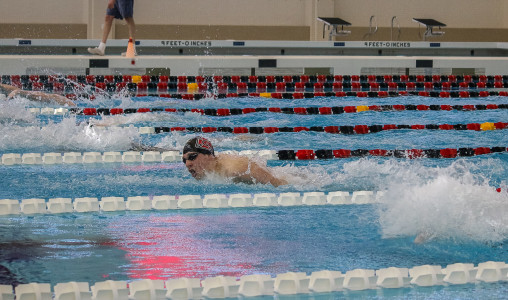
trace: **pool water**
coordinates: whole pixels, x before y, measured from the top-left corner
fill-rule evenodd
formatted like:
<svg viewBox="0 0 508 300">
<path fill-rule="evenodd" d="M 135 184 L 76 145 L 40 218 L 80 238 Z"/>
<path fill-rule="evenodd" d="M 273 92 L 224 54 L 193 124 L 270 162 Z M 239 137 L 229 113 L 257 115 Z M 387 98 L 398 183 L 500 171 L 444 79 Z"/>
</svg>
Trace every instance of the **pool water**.
<svg viewBox="0 0 508 300">
<path fill-rule="evenodd" d="M 0 284 L 82 281 L 92 283 L 105 280 L 166 279 L 185 277 L 203 278 L 221 275 L 278 274 L 290 271 L 310 272 L 321 270 L 347 271 L 358 268 L 412 267 L 427 264 L 478 263 L 488 261 L 508 261 L 508 196 L 507 192 L 508 156 L 507 152 L 456 159 L 405 159 L 377 157 L 303 161 L 267 161 L 276 174 L 287 178 L 291 184 L 276 188 L 269 185 L 234 184 L 227 180 L 212 178 L 197 183 L 188 173 L 182 163 L 39 165 L 1 166 L 0 199 L 75 197 L 139 196 L 229 193 L 258 193 L 355 191 L 362 190 L 385 191 L 381 203 L 367 205 L 212 209 L 18 216 L 0 218 Z M 185 131 L 141 136 L 135 127 L 148 126 L 215 126 L 259 126 L 263 127 L 395 124 L 459 124 L 507 121 L 507 110 L 463 111 L 413 111 L 365 112 L 335 115 L 292 115 L 263 112 L 225 117 L 206 116 L 194 113 L 152 113 L 97 117 L 68 115 L 64 116 L 32 115 L 26 107 L 35 105 L 22 99 L 0 104 L 0 153 L 91 151 L 127 151 L 133 141 L 180 151 L 185 142 L 196 134 Z M 504 130 L 488 131 L 392 130 L 362 135 L 349 135 L 312 132 L 262 134 L 200 133 L 211 141 L 217 151 L 305 149 L 429 149 L 508 146 L 508 136 Z M 117 99 L 100 99 L 79 105 L 83 107 L 123 107 L 219 108 L 341 106 L 400 104 L 506 104 L 506 98 L 442 99 L 418 97 L 376 98 L 321 98 L 294 100 L 250 98 L 209 99 L 194 101 L 126 97 Z M 474 285 L 338 293 L 324 296 L 333 298 L 350 297 L 502 298 L 508 290 L 506 282 Z M 122 126 L 117 131 L 100 130 L 85 124 L 99 121 Z M 430 232 L 433 239 L 421 245 L 412 242 L 420 232 Z"/>
</svg>

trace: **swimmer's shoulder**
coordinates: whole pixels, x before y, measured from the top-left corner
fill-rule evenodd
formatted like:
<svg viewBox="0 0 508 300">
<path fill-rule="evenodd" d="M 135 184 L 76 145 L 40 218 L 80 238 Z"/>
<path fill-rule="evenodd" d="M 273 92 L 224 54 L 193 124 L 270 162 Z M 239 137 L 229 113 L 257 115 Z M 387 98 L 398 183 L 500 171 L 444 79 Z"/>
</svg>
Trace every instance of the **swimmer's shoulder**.
<svg viewBox="0 0 508 300">
<path fill-rule="evenodd" d="M 236 175 L 240 173 L 244 173 L 246 171 L 249 161 L 249 157 L 232 154 L 218 154 L 217 157 L 219 161 L 220 166 L 222 170 L 230 175 Z"/>
<path fill-rule="evenodd" d="M 228 164 L 233 163 L 231 164 L 240 163 L 247 163 L 249 159 L 248 158 L 248 157 L 235 154 L 231 154 L 221 153 L 222 154 L 217 154 L 217 157 L 221 163 Z"/>
</svg>

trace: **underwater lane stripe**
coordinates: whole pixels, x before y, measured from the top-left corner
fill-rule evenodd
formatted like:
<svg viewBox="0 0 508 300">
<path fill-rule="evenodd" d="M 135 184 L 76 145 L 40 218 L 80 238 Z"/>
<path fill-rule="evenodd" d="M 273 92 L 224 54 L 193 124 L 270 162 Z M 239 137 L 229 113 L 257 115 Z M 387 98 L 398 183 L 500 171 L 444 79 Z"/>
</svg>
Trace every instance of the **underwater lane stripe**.
<svg viewBox="0 0 508 300">
<path fill-rule="evenodd" d="M 331 126 L 313 126 L 307 127 L 303 126 L 289 127 L 184 127 L 182 126 L 168 127 L 161 126 L 157 127 L 139 127 L 138 131 L 142 134 L 154 134 L 167 133 L 176 131 L 183 132 L 197 132 L 204 133 L 225 132 L 237 134 L 256 134 L 286 132 L 303 132 L 308 131 L 350 135 L 355 134 L 364 134 L 375 133 L 383 131 L 407 129 L 408 130 L 462 130 L 483 131 L 500 130 L 508 128 L 508 123 L 500 122 L 486 122 L 484 123 L 452 124 L 412 124 L 414 125 L 400 124 L 368 125 L 353 125 Z"/>
<path fill-rule="evenodd" d="M 57 115 L 64 115 L 68 113 L 80 115 L 113 115 L 139 113 L 147 113 L 151 112 L 156 113 L 183 113 L 188 112 L 199 113 L 203 115 L 216 116 L 227 116 L 254 113 L 257 112 L 266 112 L 292 114 L 325 115 L 362 112 L 367 111 L 383 112 L 386 111 L 449 111 L 453 110 L 462 111 L 476 111 L 504 109 L 508 109 L 508 104 L 488 104 L 466 105 L 433 105 L 419 104 L 417 105 L 375 105 L 319 107 L 267 107 L 245 108 L 205 108 L 201 109 L 195 108 L 194 109 L 174 108 L 96 108 L 91 107 L 85 108 L 64 108 L 66 107 L 54 108 L 49 107 L 41 108 L 30 108 L 29 110 L 34 114 Z"/>
<path fill-rule="evenodd" d="M 324 149 L 312 150 L 308 149 L 292 150 L 246 150 L 238 152 L 234 151 L 224 151 L 221 153 L 230 153 L 248 156 L 257 156 L 266 160 L 295 160 L 334 159 L 373 156 L 389 157 L 413 159 L 420 158 L 446 158 L 467 157 L 497 153 L 503 153 L 507 152 L 506 146 L 500 146 L 498 147 L 481 147 L 473 148 L 469 147 L 437 149 L 409 149 L 403 150 L 393 149 L 389 150 L 385 149 Z M 7 166 L 18 165 L 44 165 L 67 164 L 75 164 L 80 163 L 84 164 L 107 163 L 166 163 L 181 162 L 182 154 L 178 151 L 167 151 L 163 152 L 153 151 L 146 151 L 142 152 L 132 151 L 127 151 L 123 152 L 83 152 L 47 153 L 6 153 L 1 156 L 1 165 Z"/>
</svg>

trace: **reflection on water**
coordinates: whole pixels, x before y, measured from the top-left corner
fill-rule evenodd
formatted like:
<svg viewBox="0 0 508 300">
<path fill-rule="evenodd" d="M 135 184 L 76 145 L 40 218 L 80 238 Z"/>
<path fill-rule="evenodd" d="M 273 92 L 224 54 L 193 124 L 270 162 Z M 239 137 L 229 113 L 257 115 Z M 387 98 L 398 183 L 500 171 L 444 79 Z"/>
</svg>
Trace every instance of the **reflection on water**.
<svg viewBox="0 0 508 300">
<path fill-rule="evenodd" d="M 291 271 L 308 273 L 321 270 L 338 270 L 343 272 L 358 268 L 380 269 L 392 266 L 409 267 L 426 264 L 437 264 L 444 265 L 459 262 L 477 263 L 491 260 L 508 261 L 507 246 L 501 243 L 495 245 L 463 240 L 459 242 L 447 239 L 437 239 L 422 245 L 416 245 L 412 242 L 414 236 L 387 238 L 381 238 L 381 229 L 378 223 L 378 209 L 376 205 L 224 209 L 200 209 L 192 210 L 82 214 L 28 217 L 24 216 L 1 219 L 0 234 L 0 284 L 39 282 L 51 282 L 85 281 L 92 283 L 105 280 L 166 279 L 185 277 L 202 278 L 221 275 L 236 276 L 251 274 L 267 274 L 274 275 Z"/>
<path fill-rule="evenodd" d="M 252 273 L 255 265 L 262 263 L 263 257 L 257 257 L 254 247 L 266 242 L 261 235 L 255 240 L 244 240 L 251 235 L 241 231 L 248 231 L 250 226 L 242 227 L 242 216 L 232 214 L 218 217 L 206 215 L 195 216 L 191 215 L 155 216 L 143 217 L 138 220 L 130 220 L 127 232 L 125 228 L 126 224 L 121 220 L 110 225 L 109 230 L 122 234 L 122 239 L 117 241 L 117 246 L 126 252 L 126 258 L 132 263 L 128 271 L 129 278 L 140 278 L 161 279 L 187 277 L 194 278 L 200 278 L 219 275 L 238 276 Z"/>
<path fill-rule="evenodd" d="M 162 279 L 186 277 L 201 278 L 221 275 L 238 276 L 249 274 L 276 274 L 291 271 L 310 272 L 325 269 L 346 271 L 357 268 L 381 268 L 390 266 L 407 267 L 424 264 L 445 264 L 464 261 L 479 262 L 495 259 L 508 258 L 503 245 L 492 246 L 471 241 L 458 243 L 448 240 L 436 240 L 423 245 L 416 245 L 411 242 L 414 237 L 381 239 L 375 206 L 367 206 L 278 208 L 274 209 L 201 210 L 176 214 L 136 215 L 129 218 L 115 219 L 108 227 L 116 246 L 125 251 L 129 266 L 126 270 L 129 278 L 141 278 Z"/>
</svg>

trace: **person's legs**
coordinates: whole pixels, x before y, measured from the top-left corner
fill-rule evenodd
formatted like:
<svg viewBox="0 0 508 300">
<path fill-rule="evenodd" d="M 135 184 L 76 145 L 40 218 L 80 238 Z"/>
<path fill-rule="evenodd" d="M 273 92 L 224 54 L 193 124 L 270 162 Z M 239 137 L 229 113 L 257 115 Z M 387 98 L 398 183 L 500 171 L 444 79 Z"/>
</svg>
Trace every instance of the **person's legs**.
<svg viewBox="0 0 508 300">
<path fill-rule="evenodd" d="M 130 37 L 135 41 L 135 23 L 133 17 L 126 17 L 125 20 L 128 26 L 129 36 Z"/>
<path fill-rule="evenodd" d="M 129 33 L 129 37 L 133 39 L 133 42 L 135 42 L 135 24 L 133 16 L 134 1 L 132 0 L 117 0 L 118 8 L 121 13 L 127 24 Z M 125 51 L 122 55 L 123 56 L 127 55 Z M 135 55 L 137 55 L 136 51 L 135 50 Z"/>
<path fill-rule="evenodd" d="M 88 48 L 88 52 L 92 54 L 103 56 L 105 53 L 106 43 L 111 30 L 114 19 L 117 18 L 121 19 L 122 17 L 118 8 L 116 4 L 115 5 L 112 9 L 108 8 L 106 13 L 104 26 L 103 29 L 103 34 L 101 42 L 98 47 L 92 48 Z"/>
<path fill-rule="evenodd" d="M 95 48 L 88 48 L 88 52 L 92 54 L 101 55 L 101 56 L 105 54 L 106 42 L 112 27 L 113 22 L 115 18 L 120 19 L 125 19 L 128 26 L 129 36 L 133 38 L 133 42 L 135 39 L 135 25 L 133 17 L 133 0 L 116 0 L 113 8 L 108 8 L 106 14 L 102 40 L 99 46 Z M 122 55 L 126 55 L 123 52 Z"/>
<path fill-rule="evenodd" d="M 126 17 L 125 20 L 128 26 L 129 36 L 130 37 L 132 38 L 134 45 L 134 50 L 136 56 L 137 54 L 135 46 L 135 25 L 133 17 Z M 123 51 L 122 56 L 126 56 L 126 52 L 124 52 Z"/>
<path fill-rule="evenodd" d="M 114 16 L 110 15 L 106 15 L 105 17 L 105 21 L 103 31 L 102 43 L 106 44 L 109 34 L 111 30 L 114 19 Z"/>
<path fill-rule="evenodd" d="M 105 21 L 103 31 L 103 36 L 101 42 L 98 47 L 94 48 L 88 48 L 88 52 L 92 54 L 94 54 L 102 56 L 105 54 L 106 44 L 108 37 L 112 27 L 113 22 L 115 17 L 107 14 L 105 17 Z"/>
</svg>

